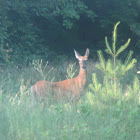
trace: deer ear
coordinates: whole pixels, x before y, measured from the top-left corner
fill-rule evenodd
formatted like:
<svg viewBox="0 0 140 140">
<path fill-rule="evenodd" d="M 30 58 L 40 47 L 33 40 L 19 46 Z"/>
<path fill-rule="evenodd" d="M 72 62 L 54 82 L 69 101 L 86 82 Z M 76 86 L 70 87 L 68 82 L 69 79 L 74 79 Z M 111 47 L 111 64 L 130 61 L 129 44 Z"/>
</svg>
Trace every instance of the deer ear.
<svg viewBox="0 0 140 140">
<path fill-rule="evenodd" d="M 88 57 L 90 52 L 88 48 L 86 50 L 85 57 L 89 58 Z"/>
<path fill-rule="evenodd" d="M 80 56 L 80 54 L 74 50 L 75 56 L 78 60 Z"/>
</svg>

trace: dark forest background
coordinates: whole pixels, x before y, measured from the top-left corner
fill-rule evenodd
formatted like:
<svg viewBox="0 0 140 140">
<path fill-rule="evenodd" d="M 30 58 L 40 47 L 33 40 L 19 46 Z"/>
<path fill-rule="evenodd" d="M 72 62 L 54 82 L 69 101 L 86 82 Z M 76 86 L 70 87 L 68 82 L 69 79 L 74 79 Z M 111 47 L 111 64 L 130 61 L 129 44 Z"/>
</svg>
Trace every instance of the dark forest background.
<svg viewBox="0 0 140 140">
<path fill-rule="evenodd" d="M 140 0 L 0 0 L 0 65 L 6 65 L 10 64 L 18 66 L 25 65 L 29 65 L 33 59 L 43 59 L 52 62 L 64 61 L 64 59 L 73 58 L 73 49 L 77 50 L 82 54 L 86 48 L 90 49 L 91 53 L 90 57 L 97 59 L 97 50 L 104 50 L 105 48 L 104 38 L 107 36 L 111 39 L 111 34 L 115 23 L 119 21 L 121 22 L 118 29 L 118 41 L 120 44 L 124 44 L 128 38 L 132 38 L 129 48 L 133 50 L 135 57 L 139 58 L 140 44 Z"/>
</svg>

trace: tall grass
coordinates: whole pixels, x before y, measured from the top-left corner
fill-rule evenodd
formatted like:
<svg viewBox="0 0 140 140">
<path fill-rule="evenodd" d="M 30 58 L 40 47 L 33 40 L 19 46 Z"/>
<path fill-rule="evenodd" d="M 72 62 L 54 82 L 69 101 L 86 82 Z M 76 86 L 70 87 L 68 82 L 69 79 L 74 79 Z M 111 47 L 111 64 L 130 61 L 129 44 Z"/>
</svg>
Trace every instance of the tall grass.
<svg viewBox="0 0 140 140">
<path fill-rule="evenodd" d="M 44 110 L 42 103 L 36 100 L 31 96 L 30 89 L 31 85 L 36 81 L 43 79 L 37 71 L 33 67 L 17 70 L 10 68 L 0 73 L 0 139 L 3 140 L 58 140 L 80 140 L 78 139 L 87 140 L 127 140 L 140 140 L 140 91 L 133 92 L 135 69 L 132 69 L 127 75 L 126 80 L 123 79 L 123 86 L 118 87 L 119 88 L 117 96 L 112 95 L 114 94 L 105 94 L 102 89 L 101 91 L 96 93 L 89 89 L 87 85 L 92 84 L 92 73 L 96 73 L 98 82 L 103 83 L 103 76 L 95 67 L 95 62 L 90 61 L 87 66 L 88 75 L 88 79 L 85 91 L 85 94 L 81 97 L 76 106 L 71 103 L 54 103 L 53 101 L 51 105 L 46 105 Z M 65 79 L 65 77 L 69 77 L 71 73 L 75 72 L 75 76 L 78 72 L 78 66 L 74 65 L 72 70 L 70 72 L 68 76 L 67 71 L 68 65 L 67 63 L 62 66 L 57 67 L 52 70 L 48 76 L 48 71 L 52 68 L 49 66 L 46 67 L 46 71 L 44 71 L 45 78 L 48 80 L 56 80 Z M 103 85 L 101 88 L 105 88 Z"/>
</svg>

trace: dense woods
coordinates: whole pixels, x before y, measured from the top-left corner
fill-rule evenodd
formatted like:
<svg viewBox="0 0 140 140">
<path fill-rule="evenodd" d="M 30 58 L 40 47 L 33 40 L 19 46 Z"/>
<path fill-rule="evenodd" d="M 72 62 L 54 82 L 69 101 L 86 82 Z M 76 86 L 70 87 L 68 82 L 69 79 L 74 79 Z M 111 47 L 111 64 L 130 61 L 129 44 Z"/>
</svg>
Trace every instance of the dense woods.
<svg viewBox="0 0 140 140">
<path fill-rule="evenodd" d="M 100 49 L 103 50 L 105 45 L 104 40 L 104 36 L 110 36 L 113 27 L 116 22 L 121 21 L 120 30 L 117 37 L 123 39 L 118 43 L 122 44 L 128 39 L 126 38 L 131 38 L 131 43 L 129 48 L 133 50 L 138 57 L 140 45 L 140 40 L 139 42 L 140 34 L 140 4 L 139 0 L 98 0 L 39 0 L 1 0 L 0 3 L 0 64 L 13 64 L 17 65 L 28 64 L 34 59 L 43 59 L 51 61 L 61 61 L 64 54 L 71 57 L 73 53 L 73 49 L 81 50 L 85 50 L 86 47 L 90 48 L 91 52 L 96 52 L 90 56 L 91 58 L 97 55 L 96 51 Z M 53 57 L 55 54 L 55 58 Z"/>
<path fill-rule="evenodd" d="M 140 0 L 0 0 L 0 140 L 140 140 L 140 65 L 139 61 L 140 55 Z M 79 92 L 78 100 L 75 103 L 73 94 L 74 90 Z M 89 60 L 86 63 L 87 57 L 83 58 L 78 54 L 84 55 L 86 48 L 88 56 L 90 50 Z M 31 87 L 38 81 L 42 81 L 39 85 L 35 86 L 35 95 Z M 43 96 L 38 97 L 36 93 L 41 93 L 42 90 Z M 66 101 L 64 98 L 66 94 L 70 95 Z M 42 83 L 50 83 L 49 91 L 46 84 Z M 79 67 L 78 63 L 80 63 L 80 73 L 78 77 Z M 74 49 L 76 50 L 74 56 Z M 67 81 L 61 81 L 67 79 Z"/>
</svg>

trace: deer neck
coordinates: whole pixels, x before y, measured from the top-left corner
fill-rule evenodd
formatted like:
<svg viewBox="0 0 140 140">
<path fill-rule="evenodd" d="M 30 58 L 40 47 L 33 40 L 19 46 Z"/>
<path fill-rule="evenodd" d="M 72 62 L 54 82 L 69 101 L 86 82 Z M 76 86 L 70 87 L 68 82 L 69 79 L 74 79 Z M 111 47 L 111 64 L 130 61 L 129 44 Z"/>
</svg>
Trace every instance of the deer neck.
<svg viewBox="0 0 140 140">
<path fill-rule="evenodd" d="M 82 65 L 80 63 L 80 68 L 78 76 L 79 84 L 81 87 L 84 87 L 86 82 L 86 76 L 87 72 L 86 74 L 86 69 L 82 68 Z"/>
</svg>

